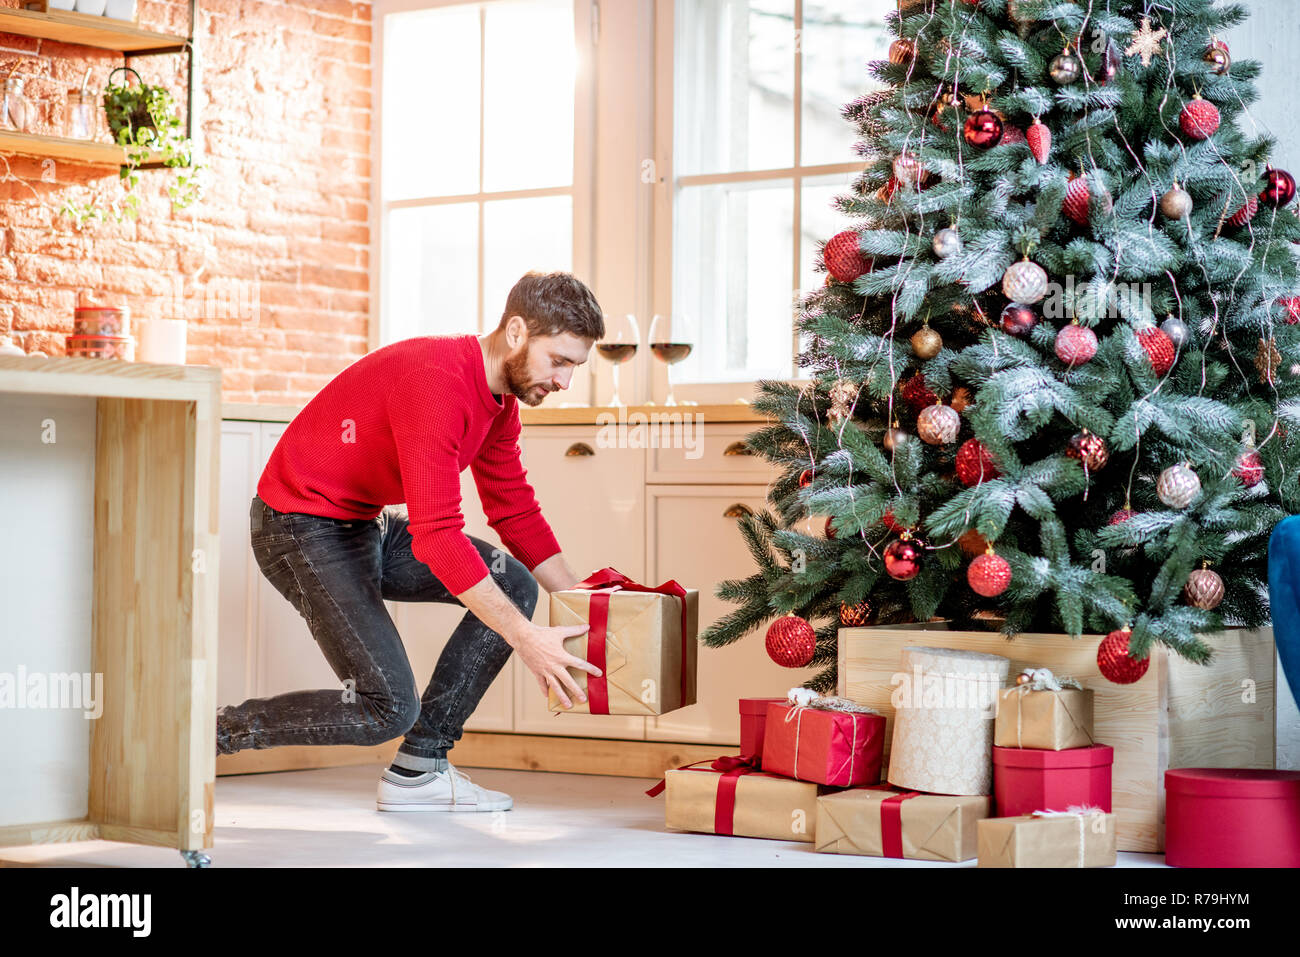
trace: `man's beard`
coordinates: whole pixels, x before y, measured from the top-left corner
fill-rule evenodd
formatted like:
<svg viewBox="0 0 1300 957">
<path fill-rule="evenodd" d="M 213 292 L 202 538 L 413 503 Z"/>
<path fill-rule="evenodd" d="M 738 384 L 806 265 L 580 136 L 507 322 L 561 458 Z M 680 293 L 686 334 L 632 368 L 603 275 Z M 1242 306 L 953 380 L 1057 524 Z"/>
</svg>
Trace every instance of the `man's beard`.
<svg viewBox="0 0 1300 957">
<path fill-rule="evenodd" d="M 529 406 L 540 405 L 550 390 L 541 383 L 530 383 L 527 377 L 527 366 L 529 350 L 525 348 L 519 355 L 510 357 L 505 360 L 504 369 L 508 389 L 519 401 Z"/>
</svg>

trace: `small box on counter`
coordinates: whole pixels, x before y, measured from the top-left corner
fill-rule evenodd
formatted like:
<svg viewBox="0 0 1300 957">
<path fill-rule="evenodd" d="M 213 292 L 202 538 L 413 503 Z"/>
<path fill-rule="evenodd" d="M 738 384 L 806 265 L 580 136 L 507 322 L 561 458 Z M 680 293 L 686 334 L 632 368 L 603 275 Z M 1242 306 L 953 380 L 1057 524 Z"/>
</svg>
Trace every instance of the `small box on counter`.
<svg viewBox="0 0 1300 957">
<path fill-rule="evenodd" d="M 815 848 L 818 852 L 956 862 L 969 860 L 977 856 L 977 823 L 991 813 L 990 799 L 986 796 L 952 796 L 924 794 L 881 788 L 854 788 L 818 797 Z"/>
<path fill-rule="evenodd" d="M 1106 812 L 1112 811 L 1112 779 L 1113 749 L 1105 744 L 1058 751 L 994 746 L 993 754 L 996 813 L 1002 817 L 1013 817 L 1038 811 L 1078 806 L 1097 807 Z"/>
<path fill-rule="evenodd" d="M 837 710 L 842 699 L 821 698 L 808 691 L 810 706 L 798 705 L 790 702 L 769 704 L 764 734 L 762 765 L 765 770 L 806 781 L 838 787 L 877 783 L 880 779 L 885 728 L 885 717 L 847 702 L 842 702 L 849 710 Z"/>
<path fill-rule="evenodd" d="M 1086 747 L 1095 743 L 1093 726 L 1094 704 L 1092 690 L 1069 686 L 1054 690 L 1048 686 L 1036 691 L 1036 682 L 1014 686 L 1003 690 L 998 695 L 993 744 L 1003 747 L 1062 750 Z"/>
<path fill-rule="evenodd" d="M 740 698 L 739 702 L 740 722 L 740 744 L 741 758 L 761 767 L 761 762 L 768 705 L 772 703 L 785 703 L 787 698 Z"/>
<path fill-rule="evenodd" d="M 588 624 L 587 633 L 564 641 L 565 650 L 601 668 L 602 675 L 596 678 L 583 671 L 570 671 L 589 699 L 585 702 L 573 701 L 572 713 L 640 715 L 660 715 L 696 703 L 698 592 L 670 581 L 655 588 L 641 586 L 610 568 L 595 574 L 575 588 L 550 594 L 550 625 L 557 626 Z M 548 708 L 556 712 L 564 711 L 553 690 L 548 691 Z"/>
<path fill-rule="evenodd" d="M 1114 866 L 1117 861 L 1115 815 L 1094 808 L 1075 811 L 1041 812 L 1026 816 L 987 818 L 978 822 L 978 866 L 1010 868 L 1083 868 Z"/>
<path fill-rule="evenodd" d="M 813 842 L 819 795 L 829 791 L 824 786 L 741 767 L 725 771 L 714 768 L 691 768 L 666 771 L 666 826 L 675 830 L 803 842 Z"/>
</svg>

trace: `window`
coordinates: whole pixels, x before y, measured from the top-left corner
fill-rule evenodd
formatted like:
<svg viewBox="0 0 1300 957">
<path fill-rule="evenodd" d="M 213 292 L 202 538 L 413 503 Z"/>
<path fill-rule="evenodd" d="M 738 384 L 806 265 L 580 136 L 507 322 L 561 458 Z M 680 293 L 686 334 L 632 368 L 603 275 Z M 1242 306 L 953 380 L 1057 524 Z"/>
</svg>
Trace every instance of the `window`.
<svg viewBox="0 0 1300 957">
<path fill-rule="evenodd" d="M 379 329 L 377 345 L 416 335 L 485 332 L 496 326 L 509 289 L 527 269 L 575 269 L 575 208 L 586 208 L 575 190 L 575 168 L 586 170 L 575 147 L 579 67 L 573 0 L 499 0 L 487 3 L 381 0 L 376 6 L 378 137 Z"/>
<path fill-rule="evenodd" d="M 870 0 L 674 0 L 671 29 L 671 78 L 662 51 L 659 60 L 661 98 L 671 81 L 671 174 L 667 214 L 671 227 L 657 226 L 656 301 L 658 311 L 672 310 L 675 324 L 685 320 L 697 341 L 693 354 L 672 371 L 675 383 L 747 382 L 761 377 L 788 378 L 794 373 L 793 296 L 820 280 L 812 268 L 816 243 L 843 227 L 843 219 L 829 205 L 863 163 L 852 150 L 856 131 L 841 115 L 842 104 L 875 87 L 867 72 L 868 61 L 888 56 L 884 17 L 894 4 Z"/>
</svg>

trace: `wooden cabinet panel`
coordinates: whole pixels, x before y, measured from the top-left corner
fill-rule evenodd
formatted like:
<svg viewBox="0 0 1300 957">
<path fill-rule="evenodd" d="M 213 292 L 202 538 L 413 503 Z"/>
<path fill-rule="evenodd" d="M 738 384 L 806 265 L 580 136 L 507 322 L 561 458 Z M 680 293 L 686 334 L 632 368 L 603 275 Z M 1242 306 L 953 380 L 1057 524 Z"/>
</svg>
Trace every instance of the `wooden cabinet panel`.
<svg viewBox="0 0 1300 957">
<path fill-rule="evenodd" d="M 251 696 L 253 685 L 252 663 L 255 652 L 255 587 L 261 574 L 251 553 L 248 512 L 261 466 L 260 449 L 262 422 L 227 421 L 222 424 L 219 507 L 220 549 L 218 672 L 217 705 L 238 703 Z"/>
<path fill-rule="evenodd" d="M 583 575 L 609 565 L 638 580 L 644 580 L 644 490 L 645 448 L 602 448 L 592 427 L 547 427 L 526 430 L 523 445 L 525 467 L 543 510 L 576 574 Z M 643 739 L 646 719 L 636 716 L 554 714 L 548 710 L 534 674 L 515 660 L 515 731 L 541 734 Z M 548 622 L 549 595 L 541 594 L 536 621 Z M 592 455 L 569 455 L 568 451 L 592 451 Z"/>
<path fill-rule="evenodd" d="M 669 578 L 700 591 L 700 631 L 736 607 L 715 597 L 714 590 L 719 581 L 751 575 L 755 567 L 733 518 L 724 514 L 735 504 L 759 510 L 765 505 L 766 488 L 753 486 L 648 486 L 647 491 L 647 549 L 651 578 L 656 582 Z M 698 663 L 698 703 L 658 718 L 647 719 L 647 738 L 653 740 L 737 745 L 739 741 L 738 698 L 784 696 L 789 689 L 799 686 L 816 673 L 816 669 L 785 669 L 770 661 L 760 632 L 723 649 L 700 647 Z"/>
<path fill-rule="evenodd" d="M 646 481 L 651 484 L 711 483 L 716 484 L 765 484 L 777 475 L 772 464 L 762 457 L 749 453 L 744 439 L 757 425 L 712 425 L 694 426 L 690 420 L 682 424 L 667 422 L 659 424 L 658 447 L 649 449 Z"/>
</svg>

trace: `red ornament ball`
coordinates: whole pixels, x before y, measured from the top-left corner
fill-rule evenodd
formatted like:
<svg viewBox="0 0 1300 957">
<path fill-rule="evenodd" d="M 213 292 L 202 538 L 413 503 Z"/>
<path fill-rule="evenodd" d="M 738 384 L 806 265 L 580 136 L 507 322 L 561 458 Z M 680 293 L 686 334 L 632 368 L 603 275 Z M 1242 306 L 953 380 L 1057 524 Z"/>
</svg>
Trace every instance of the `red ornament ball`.
<svg viewBox="0 0 1300 957">
<path fill-rule="evenodd" d="M 1293 296 L 1280 299 L 1279 303 L 1286 311 L 1285 323 L 1293 325 L 1300 323 L 1300 297 Z"/>
<path fill-rule="evenodd" d="M 811 467 L 802 471 L 798 479 L 798 484 L 800 488 L 806 488 L 813 482 L 815 475 L 814 471 Z"/>
<path fill-rule="evenodd" d="M 1147 353 L 1153 369 L 1157 376 L 1164 376 L 1173 366 L 1176 356 L 1176 351 L 1172 339 L 1162 330 L 1153 326 L 1137 332 L 1137 337 L 1143 348 Z"/>
<path fill-rule="evenodd" d="M 1052 141 L 1052 135 L 1049 127 L 1036 119 L 1028 129 L 1026 135 L 1027 142 L 1034 157 L 1039 164 L 1046 164 L 1050 154 Z"/>
<path fill-rule="evenodd" d="M 1090 328 L 1073 323 L 1059 330 L 1055 344 L 1055 351 L 1058 358 L 1070 366 L 1083 364 L 1095 357 L 1098 347 L 1098 340 L 1096 335 Z"/>
<path fill-rule="evenodd" d="M 1027 336 L 1036 325 L 1038 317 L 1033 308 L 1024 304 L 1012 302 L 1005 307 L 1001 315 L 1001 327 L 1007 334 L 1019 337 Z"/>
<path fill-rule="evenodd" d="M 884 562 L 887 573 L 893 578 L 900 581 L 907 581 L 916 577 L 921 568 L 921 550 L 913 540 L 901 539 L 891 543 L 884 551 Z"/>
<path fill-rule="evenodd" d="M 916 51 L 915 42 L 909 38 L 898 38 L 889 46 L 888 58 L 891 63 L 898 65 L 909 65 L 915 57 Z"/>
<path fill-rule="evenodd" d="M 1067 456 L 1080 461 L 1087 472 L 1095 472 L 1104 467 L 1108 461 L 1108 448 L 1104 440 L 1099 436 L 1084 430 L 1071 438 L 1068 442 L 1066 452 Z"/>
<path fill-rule="evenodd" d="M 963 136 L 967 143 L 978 148 L 989 148 L 997 144 L 1002 140 L 1004 133 L 1004 125 L 1001 119 L 993 112 L 985 109 L 974 112 L 967 119 L 964 125 Z"/>
<path fill-rule="evenodd" d="M 1184 134 L 1193 140 L 1206 140 L 1218 130 L 1221 121 L 1220 112 L 1214 104 L 1202 99 L 1198 95 L 1186 103 L 1180 114 L 1180 126 Z"/>
<path fill-rule="evenodd" d="M 790 668 L 806 667 L 812 660 L 816 645 L 816 634 L 811 625 L 804 619 L 793 615 L 788 615 L 773 621 L 766 634 L 765 645 L 770 658 L 779 665 Z"/>
<path fill-rule="evenodd" d="M 852 230 L 845 230 L 832 237 L 827 243 L 824 249 L 824 262 L 830 274 L 838 281 L 848 283 L 871 270 L 873 264 L 871 259 L 861 253 L 858 234 Z"/>
<path fill-rule="evenodd" d="M 923 374 L 918 373 L 902 385 L 900 393 L 903 400 L 913 412 L 919 413 L 923 409 L 935 404 L 940 399 L 926 384 Z"/>
<path fill-rule="evenodd" d="M 1285 171 L 1269 167 L 1264 175 L 1265 187 L 1259 198 L 1261 202 L 1276 207 L 1285 207 L 1296 197 L 1297 187 L 1294 177 Z"/>
<path fill-rule="evenodd" d="M 1236 460 L 1232 473 L 1247 488 L 1253 487 L 1263 480 L 1265 472 L 1262 460 L 1258 452 L 1252 449 L 1243 452 Z"/>
<path fill-rule="evenodd" d="M 1259 210 L 1260 202 L 1257 197 L 1251 196 L 1226 220 L 1226 224 L 1235 228 L 1244 226 L 1252 220 Z"/>
<path fill-rule="evenodd" d="M 1128 652 L 1131 631 L 1126 628 L 1109 633 L 1099 646 L 1097 657 L 1098 665 L 1103 676 L 1113 683 L 1120 684 L 1130 684 L 1139 680 L 1149 668 L 1150 657 L 1140 660 L 1130 657 Z"/>
<path fill-rule="evenodd" d="M 967 570 L 967 577 L 970 588 L 983 597 L 994 597 L 1003 593 L 1009 585 L 1012 577 L 1011 566 L 1006 560 L 991 551 L 972 560 Z"/>
<path fill-rule="evenodd" d="M 1087 225 L 1089 218 L 1089 203 L 1090 195 L 1087 177 L 1078 176 L 1070 180 L 1062 207 L 1066 216 L 1079 225 Z"/>
<path fill-rule="evenodd" d="M 991 455 L 978 439 L 972 438 L 962 444 L 957 453 L 955 463 L 955 471 L 960 481 L 968 487 L 972 487 L 986 480 L 996 478 L 1001 474 L 997 468 Z"/>
<path fill-rule="evenodd" d="M 828 516 L 825 521 L 825 537 L 829 540 L 833 540 L 837 538 L 833 525 L 833 517 Z"/>
<path fill-rule="evenodd" d="M 1119 509 L 1111 515 L 1107 525 L 1112 526 L 1122 524 L 1139 513 L 1129 509 Z"/>
</svg>

